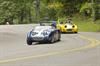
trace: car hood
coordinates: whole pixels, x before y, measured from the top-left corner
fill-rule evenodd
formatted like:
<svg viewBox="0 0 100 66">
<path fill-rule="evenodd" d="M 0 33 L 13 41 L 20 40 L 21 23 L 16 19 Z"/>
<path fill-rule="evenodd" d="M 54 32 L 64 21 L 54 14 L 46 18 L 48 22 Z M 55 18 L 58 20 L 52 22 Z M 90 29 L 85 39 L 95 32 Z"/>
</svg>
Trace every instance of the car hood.
<svg viewBox="0 0 100 66">
<path fill-rule="evenodd" d="M 45 30 L 51 30 L 53 28 L 50 26 L 38 26 L 34 28 L 34 32 L 39 32 L 37 33 L 42 32 Z"/>
<path fill-rule="evenodd" d="M 74 25 L 70 24 L 65 24 L 67 25 L 67 29 L 72 29 L 72 26 Z"/>
<path fill-rule="evenodd" d="M 67 27 L 67 29 L 72 29 L 72 26 L 74 25 L 70 24 L 59 24 L 57 25 L 63 28 L 65 28 L 66 25 Z"/>
</svg>

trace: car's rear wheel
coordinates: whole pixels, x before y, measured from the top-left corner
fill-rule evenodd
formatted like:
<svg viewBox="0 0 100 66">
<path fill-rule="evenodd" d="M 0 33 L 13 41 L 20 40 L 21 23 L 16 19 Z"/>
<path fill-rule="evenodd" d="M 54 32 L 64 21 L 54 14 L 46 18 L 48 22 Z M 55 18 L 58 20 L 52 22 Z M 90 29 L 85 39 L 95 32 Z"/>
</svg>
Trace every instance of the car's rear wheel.
<svg viewBox="0 0 100 66">
<path fill-rule="evenodd" d="M 54 35 L 53 33 L 49 38 L 49 42 L 52 43 L 54 43 L 55 42 Z"/>
<path fill-rule="evenodd" d="M 28 45 L 32 45 L 32 41 L 28 39 L 27 38 L 27 43 Z"/>
<path fill-rule="evenodd" d="M 55 34 L 55 41 L 60 41 L 61 35 L 59 31 L 58 30 Z"/>
<path fill-rule="evenodd" d="M 58 33 L 58 40 L 56 41 L 60 41 L 61 39 L 61 35 L 62 34 Z"/>
</svg>

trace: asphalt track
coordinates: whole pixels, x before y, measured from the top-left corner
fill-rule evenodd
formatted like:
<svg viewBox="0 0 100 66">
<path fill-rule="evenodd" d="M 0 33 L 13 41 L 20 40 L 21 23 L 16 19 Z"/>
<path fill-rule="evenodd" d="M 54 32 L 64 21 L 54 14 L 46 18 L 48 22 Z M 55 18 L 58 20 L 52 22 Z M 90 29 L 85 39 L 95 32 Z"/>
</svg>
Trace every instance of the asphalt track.
<svg viewBox="0 0 100 66">
<path fill-rule="evenodd" d="M 62 41 L 51 44 L 44 43 L 42 44 L 36 43 L 32 43 L 34 44 L 30 46 L 26 44 L 26 36 L 27 32 L 31 30 L 35 25 L 30 24 L 28 25 L 1 25 L 0 28 L 0 66 L 100 66 L 100 32 L 80 32 L 77 34 L 70 33 L 64 34 L 61 35 L 61 40 Z"/>
</svg>

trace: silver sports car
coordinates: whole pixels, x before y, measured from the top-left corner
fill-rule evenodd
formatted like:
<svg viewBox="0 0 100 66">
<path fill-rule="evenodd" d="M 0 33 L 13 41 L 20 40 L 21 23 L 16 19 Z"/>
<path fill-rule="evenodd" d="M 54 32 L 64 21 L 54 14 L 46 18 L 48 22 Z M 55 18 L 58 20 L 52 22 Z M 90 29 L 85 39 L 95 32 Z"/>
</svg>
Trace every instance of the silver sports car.
<svg viewBox="0 0 100 66">
<path fill-rule="evenodd" d="M 61 35 L 60 30 L 57 29 L 51 26 L 47 26 L 43 25 L 41 26 L 37 26 L 34 28 L 29 32 L 28 31 L 27 38 L 27 43 L 28 45 L 32 45 L 33 42 L 45 42 L 54 43 L 55 41 L 59 41 L 61 37 Z"/>
</svg>

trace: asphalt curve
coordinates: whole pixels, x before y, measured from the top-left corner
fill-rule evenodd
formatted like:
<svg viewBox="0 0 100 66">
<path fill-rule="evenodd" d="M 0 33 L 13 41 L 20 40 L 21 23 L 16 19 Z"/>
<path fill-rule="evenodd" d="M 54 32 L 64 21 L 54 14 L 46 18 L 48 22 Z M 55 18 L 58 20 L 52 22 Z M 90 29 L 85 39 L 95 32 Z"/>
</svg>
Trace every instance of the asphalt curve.
<svg viewBox="0 0 100 66">
<path fill-rule="evenodd" d="M 53 44 L 49 44 L 45 43 L 41 44 L 37 43 L 32 43 L 34 44 L 30 46 L 26 44 L 26 38 L 27 32 L 31 30 L 35 25 L 30 24 L 28 25 L 1 25 L 0 28 L 0 66 L 100 66 L 100 33 L 98 32 L 80 32 L 77 34 L 70 33 L 64 34 L 61 35 L 61 41 L 57 42 Z"/>
</svg>

